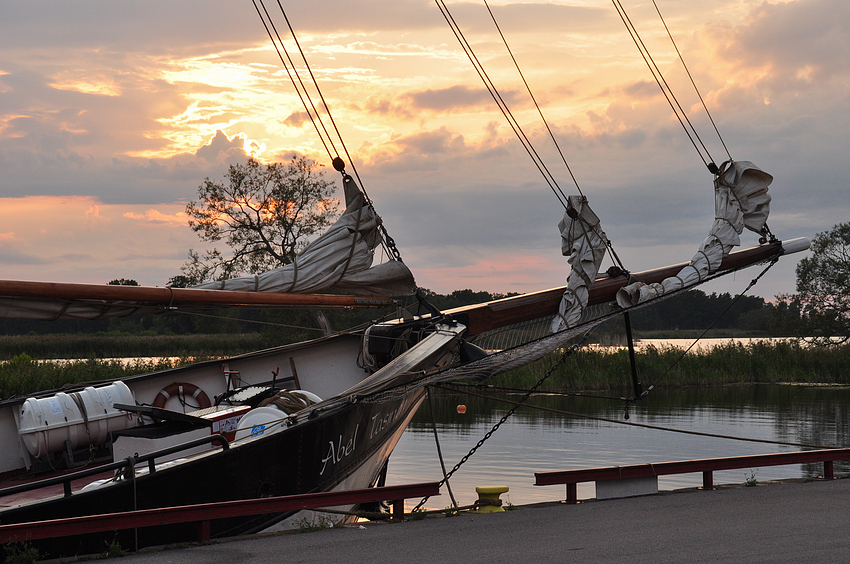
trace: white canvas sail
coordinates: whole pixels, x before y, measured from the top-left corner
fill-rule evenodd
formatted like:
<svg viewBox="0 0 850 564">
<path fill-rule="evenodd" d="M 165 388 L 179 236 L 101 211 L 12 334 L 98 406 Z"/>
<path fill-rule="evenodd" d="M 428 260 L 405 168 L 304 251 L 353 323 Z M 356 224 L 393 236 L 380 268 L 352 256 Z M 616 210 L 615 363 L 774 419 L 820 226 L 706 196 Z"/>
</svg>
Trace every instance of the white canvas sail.
<svg viewBox="0 0 850 564">
<path fill-rule="evenodd" d="M 552 321 L 551 332 L 557 332 L 575 326 L 579 323 L 588 301 L 589 289 L 596 277 L 602 262 L 608 242 L 605 233 L 601 230 L 599 217 L 590 209 L 585 196 L 569 196 L 570 207 L 564 215 L 558 226 L 562 236 L 562 254 L 569 257 L 568 262 L 571 268 L 567 286 L 560 304 L 558 313 Z"/>
<path fill-rule="evenodd" d="M 359 295 L 409 295 L 415 292 L 415 282 L 409 270 L 401 261 L 391 261 L 373 267 L 374 250 L 381 241 L 379 227 L 381 220 L 372 207 L 366 204 L 364 196 L 352 178 L 346 174 L 343 181 L 347 207 L 340 218 L 321 236 L 312 242 L 297 255 L 293 263 L 261 274 L 245 276 L 202 284 L 194 287 L 199 289 L 286 293 L 310 293 L 332 289 Z"/>
<path fill-rule="evenodd" d="M 411 271 L 400 261 L 395 259 L 372 267 L 375 247 L 381 242 L 380 220 L 352 178 L 345 176 L 344 187 L 347 206 L 341 217 L 328 230 L 299 253 L 294 263 L 262 274 L 209 283 L 189 289 L 150 288 L 17 282 L 12 281 L 0 286 L 0 318 L 32 319 L 50 321 L 60 319 L 95 319 L 160 313 L 177 308 L 183 310 L 196 309 L 205 305 L 290 305 L 302 307 L 346 307 L 350 305 L 371 305 L 367 302 L 344 304 L 324 301 L 320 296 L 304 296 L 327 289 L 361 296 L 396 296 L 414 294 L 415 284 Z M 208 290 L 227 290 L 235 294 L 230 298 Z M 285 294 L 264 299 L 260 294 Z M 235 293 L 252 293 L 246 297 Z"/>
<path fill-rule="evenodd" d="M 716 216 L 708 235 L 688 265 L 675 276 L 666 279 L 660 283 L 647 284 L 636 282 L 621 289 L 617 295 L 617 302 L 622 307 L 629 307 L 700 282 L 718 269 L 724 257 L 728 255 L 732 248 L 740 244 L 740 235 L 744 227 L 760 233 L 765 224 L 769 213 L 770 196 L 767 192 L 773 177 L 747 161 L 727 161 L 721 167 L 714 181 Z"/>
</svg>

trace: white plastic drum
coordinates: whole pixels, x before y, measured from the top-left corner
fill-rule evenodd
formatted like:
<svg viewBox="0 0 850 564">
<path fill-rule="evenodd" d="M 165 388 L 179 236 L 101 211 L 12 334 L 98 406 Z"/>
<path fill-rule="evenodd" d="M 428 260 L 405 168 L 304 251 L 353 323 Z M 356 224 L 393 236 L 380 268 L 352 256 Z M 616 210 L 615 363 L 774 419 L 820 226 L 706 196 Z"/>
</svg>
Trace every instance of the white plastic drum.
<svg viewBox="0 0 850 564">
<path fill-rule="evenodd" d="M 235 436 L 235 440 L 239 440 L 246 437 L 255 436 L 260 436 L 270 431 L 273 427 L 277 426 L 287 417 L 286 413 L 274 406 L 266 406 L 253 409 L 243 416 L 238 423 Z"/>
<path fill-rule="evenodd" d="M 36 458 L 64 449 L 66 441 L 70 442 L 71 449 L 88 445 L 100 445 L 106 443 L 110 432 L 135 426 L 136 420 L 133 415 L 113 408 L 115 403 L 134 405 L 135 401 L 131 391 L 123 382 L 119 381 L 99 388 L 88 387 L 79 392 L 67 393 L 61 392 L 51 397 L 38 399 L 29 397 L 21 407 L 19 426 L 19 434 L 30 454 Z"/>
</svg>

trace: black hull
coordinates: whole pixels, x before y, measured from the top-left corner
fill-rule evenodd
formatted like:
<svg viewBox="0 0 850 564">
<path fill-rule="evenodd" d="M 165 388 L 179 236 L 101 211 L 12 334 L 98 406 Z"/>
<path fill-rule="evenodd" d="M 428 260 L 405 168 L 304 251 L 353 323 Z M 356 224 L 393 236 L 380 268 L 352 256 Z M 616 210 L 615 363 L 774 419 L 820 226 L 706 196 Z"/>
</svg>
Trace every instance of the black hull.
<svg viewBox="0 0 850 564">
<path fill-rule="evenodd" d="M 355 402 L 342 405 L 274 433 L 235 444 L 228 450 L 220 450 L 137 478 L 84 492 L 3 511 L 0 515 L 0 524 L 17 523 L 174 506 L 330 491 L 341 486 L 350 489 L 372 486 L 405 427 L 423 398 L 424 390 L 418 389 L 405 396 L 379 403 Z M 116 540 L 126 549 L 137 547 L 134 530 L 116 533 L 96 534 L 33 543 L 42 551 L 52 556 L 102 552 L 106 543 Z M 210 523 L 211 538 L 242 534 L 261 530 L 287 517 L 277 514 L 216 520 Z M 197 524 L 183 524 L 138 529 L 138 547 L 190 541 L 197 538 Z"/>
</svg>

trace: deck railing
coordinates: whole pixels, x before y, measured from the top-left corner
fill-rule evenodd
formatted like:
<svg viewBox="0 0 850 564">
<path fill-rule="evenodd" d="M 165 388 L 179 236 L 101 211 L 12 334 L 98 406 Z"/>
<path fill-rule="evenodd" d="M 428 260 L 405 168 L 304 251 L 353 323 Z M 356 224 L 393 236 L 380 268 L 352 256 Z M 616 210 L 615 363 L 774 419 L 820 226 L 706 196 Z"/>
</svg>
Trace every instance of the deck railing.
<svg viewBox="0 0 850 564">
<path fill-rule="evenodd" d="M 535 473 L 535 486 L 556 485 L 566 484 L 566 503 L 577 503 L 577 484 L 584 482 L 647 478 L 655 476 L 703 472 L 703 489 L 713 489 L 713 471 L 793 464 L 823 463 L 823 479 L 830 479 L 834 478 L 833 462 L 839 460 L 850 460 L 850 448 L 843 448 L 745 456 L 656 463 L 548 472 Z"/>
<path fill-rule="evenodd" d="M 220 433 L 206 437 L 203 437 L 141 456 L 137 455 L 123 460 L 78 471 L 3 489 L 0 489 L 0 497 L 38 489 L 55 485 L 62 484 L 64 489 L 64 497 L 72 496 L 72 481 L 116 470 L 128 470 L 143 462 L 147 462 L 149 471 L 152 475 L 156 470 L 156 459 L 209 443 L 219 446 L 224 450 L 229 450 L 229 443 Z"/>
<path fill-rule="evenodd" d="M 109 514 L 94 515 L 27 523 L 0 525 L 0 544 L 11 542 L 74 536 L 84 534 L 181 523 L 198 523 L 197 540 L 202 542 L 210 539 L 210 521 L 216 519 L 249 516 L 375 502 L 390 501 L 392 505 L 392 516 L 400 521 L 404 519 L 404 499 L 440 495 L 438 482 L 425 483 L 334 492 L 327 492 L 247 500 L 243 500 L 151 509 Z"/>
</svg>

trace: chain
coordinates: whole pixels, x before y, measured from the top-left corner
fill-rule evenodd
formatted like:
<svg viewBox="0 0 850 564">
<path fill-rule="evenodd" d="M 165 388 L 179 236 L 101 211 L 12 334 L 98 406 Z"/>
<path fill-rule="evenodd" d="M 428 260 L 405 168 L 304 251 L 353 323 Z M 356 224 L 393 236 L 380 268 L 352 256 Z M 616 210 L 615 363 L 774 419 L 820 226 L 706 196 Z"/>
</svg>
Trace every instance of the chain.
<svg viewBox="0 0 850 564">
<path fill-rule="evenodd" d="M 579 342 L 574 344 L 566 350 L 547 372 L 538 381 L 532 388 L 527 391 L 524 395 L 477 443 L 448 473 L 444 474 L 444 478 L 438 483 L 441 488 L 463 464 L 474 454 L 513 413 L 527 401 L 536 391 L 554 372 L 557 368 L 565 362 L 566 358 L 582 347 L 590 335 L 591 331 L 587 331 Z M 413 511 L 419 510 L 430 497 L 424 497 L 416 506 Z"/>
</svg>

